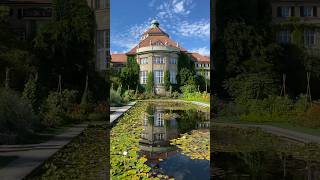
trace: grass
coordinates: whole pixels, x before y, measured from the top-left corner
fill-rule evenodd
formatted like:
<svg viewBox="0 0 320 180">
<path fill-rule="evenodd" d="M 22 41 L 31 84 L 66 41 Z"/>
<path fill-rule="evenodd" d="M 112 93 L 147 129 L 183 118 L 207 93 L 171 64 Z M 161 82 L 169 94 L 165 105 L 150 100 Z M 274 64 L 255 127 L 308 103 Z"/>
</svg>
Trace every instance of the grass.
<svg viewBox="0 0 320 180">
<path fill-rule="evenodd" d="M 190 101 L 194 101 L 204 103 L 210 105 L 210 99 L 196 98 L 197 97 L 193 98 L 180 98 L 181 100 Z"/>
<path fill-rule="evenodd" d="M 0 156 L 0 169 L 4 167 L 14 160 L 18 158 L 17 156 Z"/>
</svg>

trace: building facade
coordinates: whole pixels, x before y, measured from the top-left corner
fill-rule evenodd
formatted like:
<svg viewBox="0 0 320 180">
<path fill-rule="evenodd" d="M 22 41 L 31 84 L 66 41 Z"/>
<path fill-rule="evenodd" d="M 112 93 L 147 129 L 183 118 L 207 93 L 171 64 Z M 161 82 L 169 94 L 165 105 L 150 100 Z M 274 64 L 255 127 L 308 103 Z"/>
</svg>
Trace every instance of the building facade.
<svg viewBox="0 0 320 180">
<path fill-rule="evenodd" d="M 9 18 L 10 26 L 14 32 L 18 35 L 19 39 L 24 40 L 32 40 L 36 35 L 39 30 L 45 25 L 53 19 L 53 13 L 52 0 L 1 0 L 0 5 L 4 5 L 10 7 L 10 16 Z M 107 58 L 110 57 L 109 48 L 109 34 L 110 30 L 109 21 L 109 0 L 87 0 L 88 4 L 95 12 L 96 26 L 97 24 L 95 45 L 96 49 L 96 61 L 95 63 L 97 71 L 101 71 L 106 70 L 107 66 Z"/>
<path fill-rule="evenodd" d="M 126 54 L 112 54 L 111 57 L 112 68 L 119 68 L 123 67 L 125 63 L 128 56 L 134 56 L 136 59 L 140 67 L 140 84 L 144 85 L 147 83 L 148 75 L 149 73 L 153 73 L 154 83 L 154 93 L 162 95 L 166 93 L 164 83 L 164 77 L 166 72 L 169 72 L 170 80 L 171 84 L 177 84 L 178 63 L 179 55 L 182 53 L 188 54 L 195 63 L 196 68 L 194 68 L 200 72 L 198 73 L 203 72 L 202 67 L 209 71 L 210 67 L 210 62 L 209 57 L 203 56 L 197 53 L 190 53 L 176 42 L 171 39 L 168 34 L 161 29 L 158 21 L 154 20 L 151 23 L 151 27 L 144 33 L 142 35 L 139 43 Z M 207 78 L 210 78 L 210 73 L 205 73 L 208 75 Z"/>
<path fill-rule="evenodd" d="M 37 33 L 41 28 L 41 27 L 45 25 L 52 20 L 53 12 L 51 0 L 1 0 L 0 5 L 8 6 L 10 10 L 9 19 L 10 27 L 17 35 L 20 40 L 31 40 L 35 37 Z"/>
<path fill-rule="evenodd" d="M 97 26 L 96 33 L 96 43 L 95 41 L 96 47 L 96 61 L 95 63 L 97 72 L 98 71 L 102 71 L 106 70 L 107 66 L 107 59 L 110 55 L 109 50 L 110 44 L 109 46 L 110 37 L 109 39 L 110 28 L 109 21 L 110 23 L 109 9 L 110 7 L 109 0 L 87 0 L 89 7 L 91 7 L 95 12 L 96 22 Z"/>
<path fill-rule="evenodd" d="M 278 26 L 276 34 L 277 41 L 282 44 L 292 43 L 295 41 L 294 36 L 295 27 L 300 26 L 299 30 L 301 35 L 301 41 L 306 48 L 309 53 L 315 56 L 320 56 L 320 1 L 316 0 L 272 0 L 272 19 L 274 25 Z"/>
</svg>

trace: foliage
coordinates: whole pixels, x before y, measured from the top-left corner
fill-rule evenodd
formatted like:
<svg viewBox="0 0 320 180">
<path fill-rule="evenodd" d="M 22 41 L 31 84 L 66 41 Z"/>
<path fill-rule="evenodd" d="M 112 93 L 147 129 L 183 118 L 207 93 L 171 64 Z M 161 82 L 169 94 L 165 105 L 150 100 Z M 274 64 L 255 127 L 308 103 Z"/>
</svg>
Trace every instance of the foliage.
<svg viewBox="0 0 320 180">
<path fill-rule="evenodd" d="M 171 93 L 171 98 L 179 98 L 180 97 L 180 93 L 177 92 L 177 91 L 173 91 L 175 92 Z"/>
<path fill-rule="evenodd" d="M 39 110 L 39 89 L 38 89 L 36 77 L 33 77 L 31 75 L 28 81 L 25 85 L 25 86 L 24 90 L 22 94 L 22 98 L 30 102 L 31 105 L 34 112 L 38 112 Z"/>
<path fill-rule="evenodd" d="M 120 93 L 119 92 L 112 89 L 110 89 L 110 96 L 109 100 L 110 106 L 118 106 L 122 104 L 122 98 Z"/>
<path fill-rule="evenodd" d="M 181 137 L 176 139 L 172 139 L 170 144 L 175 145 L 182 150 L 182 154 L 189 156 L 192 159 L 201 159 L 210 160 L 210 132 L 208 131 L 193 130 L 189 135 L 189 133 L 181 134 Z"/>
<path fill-rule="evenodd" d="M 128 58 L 127 56 L 127 62 L 125 67 L 121 69 L 121 72 L 120 77 L 122 86 L 126 89 L 128 88 L 131 89 L 135 89 L 136 87 L 139 83 L 139 76 L 140 68 L 136 61 L 135 57 L 133 57 L 129 56 Z"/>
<path fill-rule="evenodd" d="M 128 102 L 134 99 L 135 93 L 135 91 L 133 90 L 126 90 L 122 96 L 124 102 Z"/>
<path fill-rule="evenodd" d="M 147 179 L 147 174 L 151 168 L 144 163 L 148 160 L 144 157 L 139 157 L 138 153 L 139 149 L 139 144 L 140 134 L 142 131 L 142 123 L 141 119 L 143 115 L 143 111 L 147 108 L 146 103 L 138 104 L 122 117 L 116 126 L 112 128 L 110 135 L 110 160 L 111 166 L 110 171 L 110 175 L 112 179 Z"/>
<path fill-rule="evenodd" d="M 78 179 L 83 180 L 88 179 L 89 176 L 92 179 L 106 179 L 107 165 L 108 162 L 107 151 L 108 142 L 107 144 L 108 134 L 106 125 L 89 125 L 87 129 L 79 136 L 73 140 L 66 146 L 51 157 L 30 179 L 38 180 L 73 179 Z"/>
<path fill-rule="evenodd" d="M 269 95 L 271 95 L 275 94 L 276 90 L 273 77 L 266 73 L 254 73 L 250 74 L 241 74 L 236 76 L 236 77 L 228 79 L 225 83 L 224 86 L 228 91 L 231 96 L 237 101 L 245 101 L 250 99 L 254 99 L 258 98 L 258 99 L 266 97 Z"/>
<path fill-rule="evenodd" d="M 0 144 L 5 143 L 11 143 L 6 141 L 6 139 L 1 138 L 2 135 L 14 136 L 15 141 L 20 140 L 18 139 L 23 139 L 26 133 L 32 133 L 38 123 L 39 118 L 35 115 L 29 102 L 22 98 L 15 92 L 8 90 L 0 89 L 0 140 Z"/>
<path fill-rule="evenodd" d="M 155 93 L 153 92 L 154 84 L 154 80 L 153 73 L 151 72 L 149 72 L 147 78 L 146 91 L 149 93 Z"/>
<path fill-rule="evenodd" d="M 185 85 L 181 87 L 181 90 L 184 96 L 188 96 L 187 95 L 192 93 L 197 92 L 197 87 L 194 85 Z"/>
<path fill-rule="evenodd" d="M 171 83 L 170 80 L 170 72 L 167 70 L 166 69 L 164 76 L 164 85 L 167 92 L 170 88 Z"/>
<path fill-rule="evenodd" d="M 188 84 L 189 79 L 193 77 L 193 75 L 192 71 L 186 68 L 182 68 L 179 72 L 178 75 L 179 75 L 178 77 L 180 78 L 177 78 L 178 83 L 180 86 L 184 86 L 184 85 Z M 193 81 L 192 78 L 191 81 Z"/>
<path fill-rule="evenodd" d="M 74 90 L 68 90 L 66 89 L 60 93 L 58 92 L 51 92 L 48 96 L 44 103 L 41 111 L 42 119 L 42 124 L 46 127 L 55 127 L 60 125 L 63 123 L 68 123 L 63 120 L 67 120 L 67 118 L 70 114 L 72 110 L 72 108 L 76 103 L 76 99 L 78 92 Z"/>
<path fill-rule="evenodd" d="M 94 62 L 94 56 L 95 26 L 94 13 L 87 4 L 87 1 L 83 0 L 67 0 L 69 1 L 53 0 L 54 14 L 53 20 L 41 28 L 34 41 L 34 50 L 39 60 L 36 65 L 39 69 L 39 79 L 42 85 L 51 89 L 57 85 L 55 83 L 58 75 L 62 75 L 63 85 L 78 90 L 83 88 L 86 75 L 89 75 L 89 79 L 95 80 L 95 83 L 91 83 L 91 87 L 100 82 L 100 79 L 95 71 Z"/>
<path fill-rule="evenodd" d="M 183 97 L 182 98 L 183 100 L 192 101 L 196 101 L 205 103 L 210 104 L 210 94 L 206 92 L 191 92 L 189 93 L 183 93 Z"/>
</svg>

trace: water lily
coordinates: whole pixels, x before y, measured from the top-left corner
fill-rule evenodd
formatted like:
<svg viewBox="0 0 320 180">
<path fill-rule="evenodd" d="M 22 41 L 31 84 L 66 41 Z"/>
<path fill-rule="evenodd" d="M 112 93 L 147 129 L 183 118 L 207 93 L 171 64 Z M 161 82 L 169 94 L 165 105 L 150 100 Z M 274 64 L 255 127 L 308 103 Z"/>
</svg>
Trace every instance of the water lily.
<svg viewBox="0 0 320 180">
<path fill-rule="evenodd" d="M 126 151 L 124 151 L 123 154 L 125 156 L 129 153 Z"/>
</svg>

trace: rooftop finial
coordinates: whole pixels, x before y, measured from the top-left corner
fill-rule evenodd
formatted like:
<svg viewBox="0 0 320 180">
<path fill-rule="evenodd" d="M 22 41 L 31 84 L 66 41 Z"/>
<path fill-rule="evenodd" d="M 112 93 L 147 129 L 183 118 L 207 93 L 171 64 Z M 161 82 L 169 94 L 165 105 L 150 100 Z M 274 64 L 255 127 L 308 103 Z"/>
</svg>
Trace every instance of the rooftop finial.
<svg viewBox="0 0 320 180">
<path fill-rule="evenodd" d="M 152 20 L 151 23 L 151 27 L 159 27 L 159 22 L 156 20 Z"/>
</svg>

